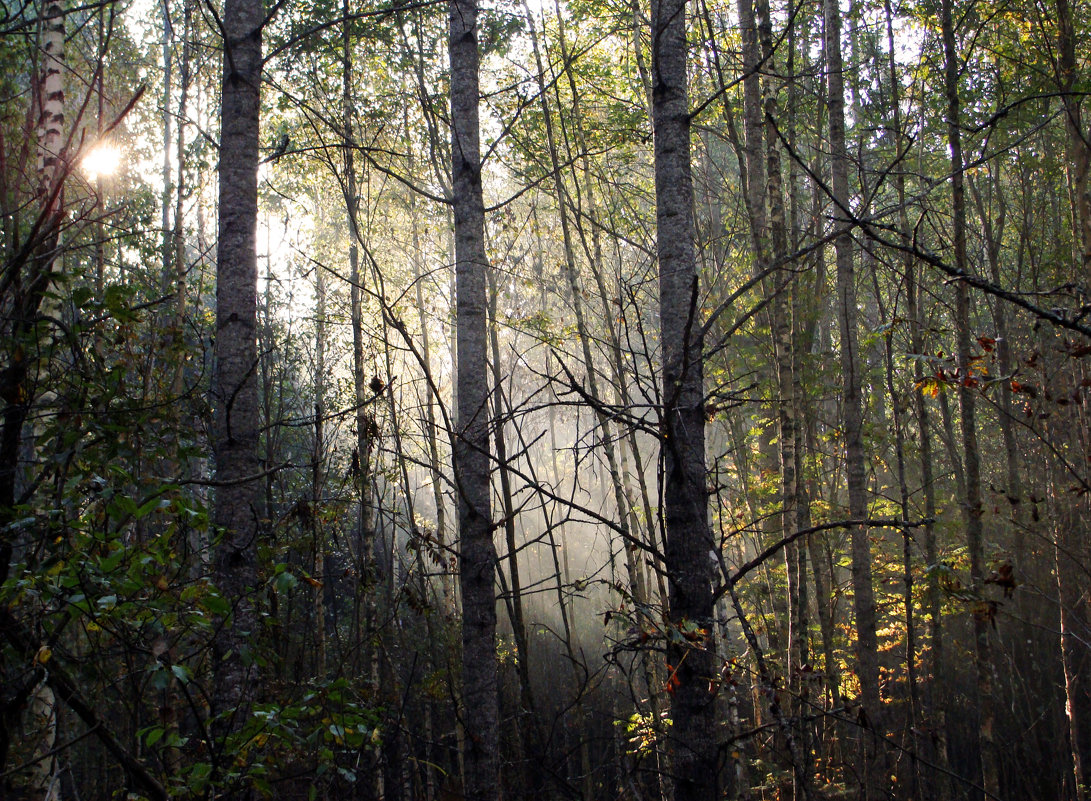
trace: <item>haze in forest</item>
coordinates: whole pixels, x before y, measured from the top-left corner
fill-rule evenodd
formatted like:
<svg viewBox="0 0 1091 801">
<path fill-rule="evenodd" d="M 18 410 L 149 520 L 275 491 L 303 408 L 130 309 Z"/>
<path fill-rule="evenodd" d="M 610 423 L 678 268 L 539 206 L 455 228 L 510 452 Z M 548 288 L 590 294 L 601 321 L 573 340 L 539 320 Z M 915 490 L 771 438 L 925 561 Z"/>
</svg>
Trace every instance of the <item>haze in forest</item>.
<svg viewBox="0 0 1091 801">
<path fill-rule="evenodd" d="M 1091 135 L 1086 118 L 1087 8 L 1067 0 L 981 4 L 944 0 L 391 1 L 387 0 L 2 2 L 0 28 L 0 800 L 692 801 L 1087 800 L 1091 749 L 1090 573 Z"/>
</svg>

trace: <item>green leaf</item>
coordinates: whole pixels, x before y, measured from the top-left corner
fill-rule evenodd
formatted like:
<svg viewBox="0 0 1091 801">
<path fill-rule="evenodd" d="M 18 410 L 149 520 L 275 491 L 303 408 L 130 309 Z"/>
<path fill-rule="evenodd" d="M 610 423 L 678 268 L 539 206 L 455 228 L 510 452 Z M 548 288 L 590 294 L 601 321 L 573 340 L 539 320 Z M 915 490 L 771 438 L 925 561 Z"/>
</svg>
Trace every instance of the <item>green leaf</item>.
<svg viewBox="0 0 1091 801">
<path fill-rule="evenodd" d="M 231 609 L 230 604 L 221 596 L 215 592 L 210 592 L 203 600 L 203 604 L 206 610 L 216 616 L 225 617 L 230 613 Z"/>
<path fill-rule="evenodd" d="M 110 553 L 99 562 L 99 569 L 104 573 L 109 573 L 114 571 L 118 566 L 124 557 L 126 552 L 123 548 L 118 548 Z"/>
<path fill-rule="evenodd" d="M 203 788 L 205 782 L 211 774 L 212 768 L 211 763 L 199 762 L 194 765 L 190 773 L 190 780 L 197 783 L 199 788 Z"/>
<path fill-rule="evenodd" d="M 136 316 L 131 307 L 132 291 L 126 287 L 116 285 L 105 288 L 102 304 L 116 321 L 129 322 L 135 320 Z"/>
<path fill-rule="evenodd" d="M 169 500 L 157 497 L 150 500 L 135 509 L 132 516 L 136 519 L 140 519 L 146 516 L 156 510 L 171 505 Z"/>
<path fill-rule="evenodd" d="M 73 305 L 79 308 L 85 307 L 92 297 L 92 292 L 90 288 L 86 286 L 81 286 L 74 288 L 71 294 L 71 298 Z"/>
<path fill-rule="evenodd" d="M 297 586 L 298 580 L 296 576 L 289 572 L 282 572 L 275 576 L 274 581 L 274 587 L 278 593 L 285 593 L 290 591 Z"/>
</svg>

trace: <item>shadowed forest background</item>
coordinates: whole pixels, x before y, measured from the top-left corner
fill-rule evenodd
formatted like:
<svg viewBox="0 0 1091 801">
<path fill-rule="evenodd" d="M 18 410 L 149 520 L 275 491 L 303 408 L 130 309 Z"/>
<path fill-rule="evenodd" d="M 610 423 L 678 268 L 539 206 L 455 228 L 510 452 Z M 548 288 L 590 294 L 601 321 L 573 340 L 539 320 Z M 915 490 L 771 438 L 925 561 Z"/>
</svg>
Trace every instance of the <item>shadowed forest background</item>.
<svg viewBox="0 0 1091 801">
<path fill-rule="evenodd" d="M 846 799 L 1086 801 L 1091 789 L 1091 125 L 1088 121 L 1091 8 L 1074 0 L 476 0 L 32 0 L 0 2 L 0 799 L 235 799 L 740 801 Z"/>
</svg>

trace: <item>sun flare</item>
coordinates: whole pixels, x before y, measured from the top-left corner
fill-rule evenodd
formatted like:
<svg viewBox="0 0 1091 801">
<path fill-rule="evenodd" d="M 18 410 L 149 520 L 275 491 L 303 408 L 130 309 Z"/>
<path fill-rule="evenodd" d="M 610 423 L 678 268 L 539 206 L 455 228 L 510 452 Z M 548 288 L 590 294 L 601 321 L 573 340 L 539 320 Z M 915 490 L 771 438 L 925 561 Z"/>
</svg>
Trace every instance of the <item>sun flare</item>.
<svg viewBox="0 0 1091 801">
<path fill-rule="evenodd" d="M 90 181 L 111 175 L 117 172 L 121 162 L 121 151 L 116 145 L 102 143 L 97 145 L 85 154 L 81 161 L 81 168 Z"/>
</svg>

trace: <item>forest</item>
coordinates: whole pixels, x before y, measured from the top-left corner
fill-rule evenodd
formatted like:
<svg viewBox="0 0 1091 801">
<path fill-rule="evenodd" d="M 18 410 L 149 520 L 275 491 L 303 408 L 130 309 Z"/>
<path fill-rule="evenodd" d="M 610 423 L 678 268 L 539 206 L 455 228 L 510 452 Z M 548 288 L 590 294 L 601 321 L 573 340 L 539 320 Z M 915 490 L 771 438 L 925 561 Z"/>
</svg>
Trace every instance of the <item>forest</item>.
<svg viewBox="0 0 1091 801">
<path fill-rule="evenodd" d="M 1091 797 L 1091 27 L 1091 4 L 1055 0 L 0 0 L 0 799 L 16 801 L 319 801 L 1088 801 Z"/>
</svg>

